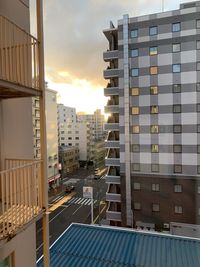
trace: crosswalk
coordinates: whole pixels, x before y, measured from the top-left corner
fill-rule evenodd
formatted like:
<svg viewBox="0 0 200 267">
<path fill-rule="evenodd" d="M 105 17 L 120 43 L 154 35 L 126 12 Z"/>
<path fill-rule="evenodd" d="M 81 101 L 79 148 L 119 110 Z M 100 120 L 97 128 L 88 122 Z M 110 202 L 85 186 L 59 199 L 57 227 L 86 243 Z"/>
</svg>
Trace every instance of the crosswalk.
<svg viewBox="0 0 200 267">
<path fill-rule="evenodd" d="M 91 199 L 83 198 L 74 197 L 72 198 L 64 204 L 75 204 L 88 206 L 91 205 L 92 201 Z M 93 200 L 93 204 L 95 204 L 97 201 L 98 200 Z"/>
</svg>

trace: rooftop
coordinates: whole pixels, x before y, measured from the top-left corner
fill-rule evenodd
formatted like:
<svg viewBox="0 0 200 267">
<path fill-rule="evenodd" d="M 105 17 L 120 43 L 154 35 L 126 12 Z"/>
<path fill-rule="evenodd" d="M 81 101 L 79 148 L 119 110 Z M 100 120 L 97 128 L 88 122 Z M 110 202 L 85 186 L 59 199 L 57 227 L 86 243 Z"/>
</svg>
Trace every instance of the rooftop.
<svg viewBox="0 0 200 267">
<path fill-rule="evenodd" d="M 51 267 L 105 267 L 167 267 L 175 266 L 176 267 L 200 267 L 200 241 L 193 238 L 181 237 L 149 232 L 136 231 L 129 229 L 90 225 L 72 224 L 57 240 L 50 248 L 50 257 Z M 43 267 L 43 259 L 41 258 L 37 264 L 37 267 Z"/>
</svg>

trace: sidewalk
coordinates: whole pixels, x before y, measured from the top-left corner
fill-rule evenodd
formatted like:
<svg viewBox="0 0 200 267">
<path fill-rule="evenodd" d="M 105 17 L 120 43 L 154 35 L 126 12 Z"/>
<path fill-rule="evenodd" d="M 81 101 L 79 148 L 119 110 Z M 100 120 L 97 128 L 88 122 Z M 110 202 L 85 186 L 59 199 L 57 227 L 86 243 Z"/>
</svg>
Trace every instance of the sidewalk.
<svg viewBox="0 0 200 267">
<path fill-rule="evenodd" d="M 49 203 L 51 203 L 53 200 L 54 199 L 59 196 L 59 195 L 64 194 L 65 188 L 65 186 L 64 185 L 60 185 L 60 186 L 54 189 L 53 188 L 51 189 L 50 190 L 48 194 Z"/>
</svg>

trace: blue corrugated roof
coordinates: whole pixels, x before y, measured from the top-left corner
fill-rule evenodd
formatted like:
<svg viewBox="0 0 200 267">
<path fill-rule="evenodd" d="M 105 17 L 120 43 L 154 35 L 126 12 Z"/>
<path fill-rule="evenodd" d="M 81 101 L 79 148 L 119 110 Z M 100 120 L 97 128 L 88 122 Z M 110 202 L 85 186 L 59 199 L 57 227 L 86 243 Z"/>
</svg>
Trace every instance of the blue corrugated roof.
<svg viewBox="0 0 200 267">
<path fill-rule="evenodd" d="M 50 248 L 50 259 L 51 267 L 126 267 L 200 267 L 200 241 L 196 239 L 166 235 L 155 233 L 150 233 L 135 231 L 127 229 L 88 225 L 72 224 Z M 43 258 L 37 263 L 37 267 L 43 267 Z"/>
</svg>

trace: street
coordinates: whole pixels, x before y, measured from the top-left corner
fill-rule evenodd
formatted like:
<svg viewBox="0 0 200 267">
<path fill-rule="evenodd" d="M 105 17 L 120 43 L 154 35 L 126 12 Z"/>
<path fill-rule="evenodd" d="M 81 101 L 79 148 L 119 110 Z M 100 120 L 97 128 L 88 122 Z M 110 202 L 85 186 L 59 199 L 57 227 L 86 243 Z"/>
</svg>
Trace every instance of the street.
<svg viewBox="0 0 200 267">
<path fill-rule="evenodd" d="M 79 173 L 63 179 L 63 183 L 64 187 L 69 184 L 73 184 L 75 186 L 75 190 L 68 194 L 63 193 L 54 198 L 49 204 L 49 229 L 50 245 L 55 241 L 70 224 L 74 222 L 78 223 L 91 224 L 91 200 L 83 198 L 82 191 L 83 186 L 89 186 L 93 187 L 93 191 L 94 219 L 94 223 L 100 223 L 101 219 L 105 217 L 105 212 L 106 208 L 105 197 L 107 186 L 104 178 L 98 180 L 94 180 L 91 175 L 86 172 L 84 173 L 79 172 Z M 42 223 L 40 219 L 36 224 L 36 228 L 37 234 L 36 233 L 37 244 L 37 259 L 42 255 Z M 85 173 L 85 177 L 81 175 Z"/>
</svg>

